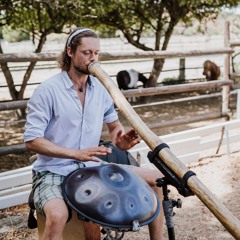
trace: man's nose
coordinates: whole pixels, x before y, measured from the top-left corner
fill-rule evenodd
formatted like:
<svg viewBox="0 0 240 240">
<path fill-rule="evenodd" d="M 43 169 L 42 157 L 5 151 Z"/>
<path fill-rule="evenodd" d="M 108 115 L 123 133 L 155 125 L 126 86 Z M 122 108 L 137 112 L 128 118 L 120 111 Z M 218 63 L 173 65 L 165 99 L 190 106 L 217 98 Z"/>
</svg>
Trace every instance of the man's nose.
<svg viewBox="0 0 240 240">
<path fill-rule="evenodd" d="M 90 59 L 90 61 L 94 61 L 98 60 L 98 54 L 92 53 Z"/>
</svg>

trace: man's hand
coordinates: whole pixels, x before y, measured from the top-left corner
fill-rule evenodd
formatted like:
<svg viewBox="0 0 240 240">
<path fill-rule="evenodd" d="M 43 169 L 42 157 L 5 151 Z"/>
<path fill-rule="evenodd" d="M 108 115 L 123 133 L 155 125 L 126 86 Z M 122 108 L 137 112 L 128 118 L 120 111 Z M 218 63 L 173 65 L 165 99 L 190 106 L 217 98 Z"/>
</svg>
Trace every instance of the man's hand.
<svg viewBox="0 0 240 240">
<path fill-rule="evenodd" d="M 115 144 L 119 149 L 123 150 L 127 150 L 131 148 L 140 142 L 138 139 L 139 137 L 135 130 L 133 129 L 130 130 L 122 135 L 123 130 L 119 130 L 116 136 L 115 143 Z"/>
<path fill-rule="evenodd" d="M 101 160 L 95 156 L 104 156 L 108 154 L 112 153 L 112 150 L 113 149 L 102 146 L 98 146 L 100 147 L 95 147 L 82 150 L 76 150 L 76 152 L 75 159 L 81 161 L 89 161 L 100 162 Z"/>
</svg>

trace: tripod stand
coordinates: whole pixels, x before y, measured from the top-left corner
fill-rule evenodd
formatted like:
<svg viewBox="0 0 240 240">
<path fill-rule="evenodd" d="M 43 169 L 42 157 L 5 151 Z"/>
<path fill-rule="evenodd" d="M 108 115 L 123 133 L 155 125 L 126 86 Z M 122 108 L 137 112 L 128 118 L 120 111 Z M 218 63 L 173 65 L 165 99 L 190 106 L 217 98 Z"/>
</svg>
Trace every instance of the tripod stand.
<svg viewBox="0 0 240 240">
<path fill-rule="evenodd" d="M 162 173 L 165 176 L 156 180 L 156 186 L 161 188 L 162 186 L 164 199 L 163 198 L 162 204 L 166 221 L 167 229 L 168 227 L 168 232 L 169 240 L 175 240 L 175 236 L 173 218 L 174 214 L 173 211 L 173 207 L 181 208 L 182 204 L 181 200 L 179 199 L 175 200 L 171 199 L 167 196 L 170 191 L 168 189 L 168 185 L 172 185 L 173 186 L 177 189 L 179 193 L 185 197 L 191 196 L 194 195 L 187 185 L 187 181 L 192 175 L 196 174 L 190 170 L 186 172 L 181 181 L 178 177 L 159 157 L 158 154 L 162 149 L 166 147 L 169 148 L 168 144 L 162 143 L 161 144 L 157 146 L 154 150 L 149 152 L 148 155 L 149 161 L 155 165 Z"/>
</svg>

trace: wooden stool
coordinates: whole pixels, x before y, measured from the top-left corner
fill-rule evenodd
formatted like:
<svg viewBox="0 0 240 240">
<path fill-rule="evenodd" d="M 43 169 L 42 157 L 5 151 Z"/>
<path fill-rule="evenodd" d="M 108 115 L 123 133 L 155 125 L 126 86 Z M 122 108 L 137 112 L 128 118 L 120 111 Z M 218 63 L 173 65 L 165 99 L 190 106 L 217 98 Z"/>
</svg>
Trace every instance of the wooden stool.
<svg viewBox="0 0 240 240">
<path fill-rule="evenodd" d="M 76 212 L 72 210 L 72 217 L 70 221 L 66 224 L 63 234 L 63 240 L 99 240 L 101 239 L 100 228 L 99 226 L 95 224 L 90 222 L 86 222 L 79 220 Z M 41 215 L 42 214 L 37 213 L 38 233 L 38 239 L 41 240 L 43 239 L 43 234 L 45 226 L 45 216 Z"/>
</svg>

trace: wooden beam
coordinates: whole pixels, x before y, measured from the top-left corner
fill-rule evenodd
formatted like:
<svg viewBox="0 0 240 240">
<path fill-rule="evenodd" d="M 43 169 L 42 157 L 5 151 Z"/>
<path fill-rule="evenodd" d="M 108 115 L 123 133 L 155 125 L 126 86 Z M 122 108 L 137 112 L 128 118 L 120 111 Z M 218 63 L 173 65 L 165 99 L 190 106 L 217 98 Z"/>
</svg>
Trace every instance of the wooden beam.
<svg viewBox="0 0 240 240">
<path fill-rule="evenodd" d="M 0 190 L 2 190 L 16 186 L 16 183 L 19 186 L 31 183 L 32 181 L 32 172 L 30 171 L 25 171 L 27 172 L 18 173 L 13 175 L 9 175 L 7 176 L 1 177 L 0 182 Z"/>
<path fill-rule="evenodd" d="M 136 59 L 144 59 L 148 58 L 153 59 L 151 58 L 157 59 L 174 58 L 191 57 L 208 55 L 225 54 L 231 54 L 235 51 L 231 48 L 221 48 L 205 50 L 201 50 L 179 51 L 150 51 L 128 52 L 114 52 L 110 53 L 106 52 L 101 53 L 100 57 L 101 61 L 117 60 Z M 60 53 L 16 53 L 14 54 L 0 54 L 0 63 L 15 62 L 27 62 L 48 61 L 56 61 Z"/>
<path fill-rule="evenodd" d="M 22 153 L 27 151 L 26 145 L 24 144 L 17 144 L 15 145 L 0 147 L 0 155 L 4 155 L 14 153 Z"/>
<path fill-rule="evenodd" d="M 0 209 L 8 208 L 9 207 L 16 206 L 18 205 L 27 203 L 29 195 L 31 191 L 32 190 L 26 190 L 28 191 L 19 192 L 1 197 L 0 196 L 0 200 L 1 204 Z"/>
<path fill-rule="evenodd" d="M 125 97 L 134 97 L 147 96 L 164 94 L 177 93 L 194 91 L 206 89 L 210 89 L 216 87 L 220 87 L 225 85 L 229 86 L 233 84 L 233 80 L 214 80 L 216 81 L 206 82 L 201 82 L 195 83 L 183 84 L 168 86 L 155 87 L 147 88 L 139 89 L 141 88 L 129 90 L 123 90 L 122 92 Z"/>
<path fill-rule="evenodd" d="M 0 111 L 11 110 L 19 109 L 23 109 L 26 108 L 27 104 L 27 101 L 29 100 L 19 100 L 17 101 L 12 101 L 0 102 Z"/>
<path fill-rule="evenodd" d="M 223 115 L 219 112 L 220 113 L 211 113 L 198 116 L 194 116 L 187 118 L 185 118 L 174 120 L 163 122 L 148 124 L 148 128 L 150 129 L 163 128 L 175 126 L 197 122 L 208 120 L 211 120 L 223 117 L 227 117 L 227 115 Z M 104 137 L 108 136 L 108 131 L 103 131 L 102 133 L 102 137 Z M 127 130 L 128 130 L 127 126 L 126 129 Z"/>
<path fill-rule="evenodd" d="M 233 47 L 237 47 L 240 46 L 240 41 L 229 41 L 229 44 L 231 48 Z"/>
<path fill-rule="evenodd" d="M 204 50 L 198 50 L 178 51 L 154 51 L 134 52 L 127 52 L 107 53 L 102 53 L 101 56 L 101 61 L 115 60 L 138 59 L 146 58 L 155 59 L 176 58 L 191 57 L 208 55 L 225 54 L 231 54 L 235 51 L 232 49 L 227 47 L 227 48 L 214 49 Z"/>
<path fill-rule="evenodd" d="M 60 54 L 58 53 L 12 53 L 10 54 L 0 54 L 0 63 L 15 62 L 29 62 L 46 61 L 56 61 Z"/>
<path fill-rule="evenodd" d="M 240 78 L 240 73 L 231 73 L 230 75 L 230 79 Z"/>
</svg>

